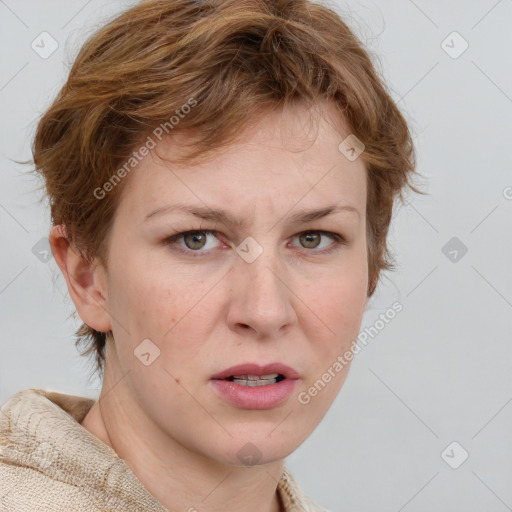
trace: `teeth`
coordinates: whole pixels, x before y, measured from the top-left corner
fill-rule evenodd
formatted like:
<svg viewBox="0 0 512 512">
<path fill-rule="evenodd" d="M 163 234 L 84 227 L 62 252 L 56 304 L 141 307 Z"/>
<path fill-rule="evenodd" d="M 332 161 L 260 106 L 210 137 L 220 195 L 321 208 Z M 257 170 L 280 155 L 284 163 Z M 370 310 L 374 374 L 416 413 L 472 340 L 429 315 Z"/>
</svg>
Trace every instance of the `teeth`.
<svg viewBox="0 0 512 512">
<path fill-rule="evenodd" d="M 233 376 L 233 382 L 237 384 L 249 387 L 255 387 L 274 384 L 277 382 L 278 373 L 272 373 L 274 374 L 266 375 L 262 376 L 244 375 Z"/>
<path fill-rule="evenodd" d="M 235 379 L 252 380 L 256 381 L 262 379 L 276 379 L 279 375 L 278 373 L 274 373 L 272 374 L 260 376 L 252 375 L 238 375 L 232 377 Z"/>
<path fill-rule="evenodd" d="M 254 380 L 252 380 L 238 379 L 234 378 L 232 382 L 243 386 L 252 387 L 264 386 L 266 385 L 275 384 L 277 381 L 277 379 Z"/>
</svg>

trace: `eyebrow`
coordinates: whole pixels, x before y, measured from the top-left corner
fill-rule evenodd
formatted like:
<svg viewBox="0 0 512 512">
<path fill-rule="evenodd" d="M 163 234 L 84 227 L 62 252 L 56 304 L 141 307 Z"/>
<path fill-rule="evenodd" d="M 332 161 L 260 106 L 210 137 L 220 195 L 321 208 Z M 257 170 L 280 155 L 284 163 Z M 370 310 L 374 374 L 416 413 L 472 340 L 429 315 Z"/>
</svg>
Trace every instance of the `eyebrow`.
<svg viewBox="0 0 512 512">
<path fill-rule="evenodd" d="M 222 209 L 214 209 L 178 203 L 155 209 L 146 215 L 144 220 L 146 221 L 160 214 L 178 211 L 188 213 L 205 220 L 213 220 L 229 226 L 235 226 L 240 228 L 245 226 L 246 223 L 234 217 L 228 212 Z M 323 218 L 327 216 L 343 212 L 354 213 L 360 218 L 361 214 L 357 209 L 349 205 L 341 205 L 335 204 L 319 209 L 306 209 L 287 217 L 288 222 L 296 224 L 303 224 Z"/>
</svg>

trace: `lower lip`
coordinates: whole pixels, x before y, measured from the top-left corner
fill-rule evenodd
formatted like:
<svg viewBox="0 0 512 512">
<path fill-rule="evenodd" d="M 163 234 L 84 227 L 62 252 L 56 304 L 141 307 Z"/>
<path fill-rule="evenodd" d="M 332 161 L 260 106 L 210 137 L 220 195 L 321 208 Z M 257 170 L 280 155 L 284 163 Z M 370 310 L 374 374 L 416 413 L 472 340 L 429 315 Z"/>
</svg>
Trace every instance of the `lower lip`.
<svg viewBox="0 0 512 512">
<path fill-rule="evenodd" d="M 244 409 L 263 410 L 275 407 L 289 398 L 296 386 L 298 379 L 293 379 L 287 378 L 277 383 L 254 387 L 243 386 L 227 380 L 211 380 L 214 389 L 228 402 L 236 407 Z"/>
</svg>

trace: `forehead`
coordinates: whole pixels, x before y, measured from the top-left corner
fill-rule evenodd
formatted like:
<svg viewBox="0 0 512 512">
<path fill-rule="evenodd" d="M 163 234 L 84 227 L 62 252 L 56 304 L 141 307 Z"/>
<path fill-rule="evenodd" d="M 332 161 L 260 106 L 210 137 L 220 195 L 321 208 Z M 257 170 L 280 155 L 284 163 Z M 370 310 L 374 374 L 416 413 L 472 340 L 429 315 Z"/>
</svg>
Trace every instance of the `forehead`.
<svg viewBox="0 0 512 512">
<path fill-rule="evenodd" d="M 188 141 L 187 136 L 181 133 L 158 142 L 155 153 L 143 159 L 132 172 L 126 185 L 120 207 L 127 207 L 129 211 L 143 217 L 173 201 L 207 208 L 231 206 L 233 210 L 261 211 L 278 213 L 293 208 L 295 204 L 311 208 L 348 200 L 363 210 L 366 197 L 366 169 L 361 157 L 352 162 L 340 152 L 339 145 L 350 133 L 337 110 L 332 104 L 322 103 L 311 112 L 301 105 L 292 106 L 285 110 L 269 111 L 254 122 L 241 134 L 237 142 L 208 154 L 208 158 L 198 163 L 178 165 L 165 160 L 178 152 L 182 144 Z"/>
</svg>

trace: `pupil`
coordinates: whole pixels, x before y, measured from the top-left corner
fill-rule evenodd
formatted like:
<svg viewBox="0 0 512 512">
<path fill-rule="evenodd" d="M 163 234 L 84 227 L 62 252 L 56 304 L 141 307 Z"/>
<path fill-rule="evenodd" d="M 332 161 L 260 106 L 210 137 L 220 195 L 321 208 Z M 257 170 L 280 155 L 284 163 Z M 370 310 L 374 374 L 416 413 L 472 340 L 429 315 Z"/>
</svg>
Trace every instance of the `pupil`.
<svg viewBox="0 0 512 512">
<path fill-rule="evenodd" d="M 317 234 L 313 232 L 309 232 L 311 233 L 306 233 L 302 236 L 306 238 L 306 245 L 310 243 L 312 243 L 312 239 L 317 238 L 318 240 L 318 234 Z M 310 247 L 316 247 L 318 244 L 319 243 L 315 244 L 313 242 L 313 246 L 307 246 Z"/>
<path fill-rule="evenodd" d="M 196 249 L 200 248 L 204 246 L 204 240 L 205 236 L 204 233 L 194 233 L 186 235 L 185 239 L 186 241 L 186 245 L 191 249 Z M 203 243 L 197 241 L 201 238 L 203 238 Z M 191 245 L 187 242 L 191 239 L 192 239 L 192 243 Z M 196 243 L 199 243 L 199 246 L 195 246 Z"/>
</svg>

